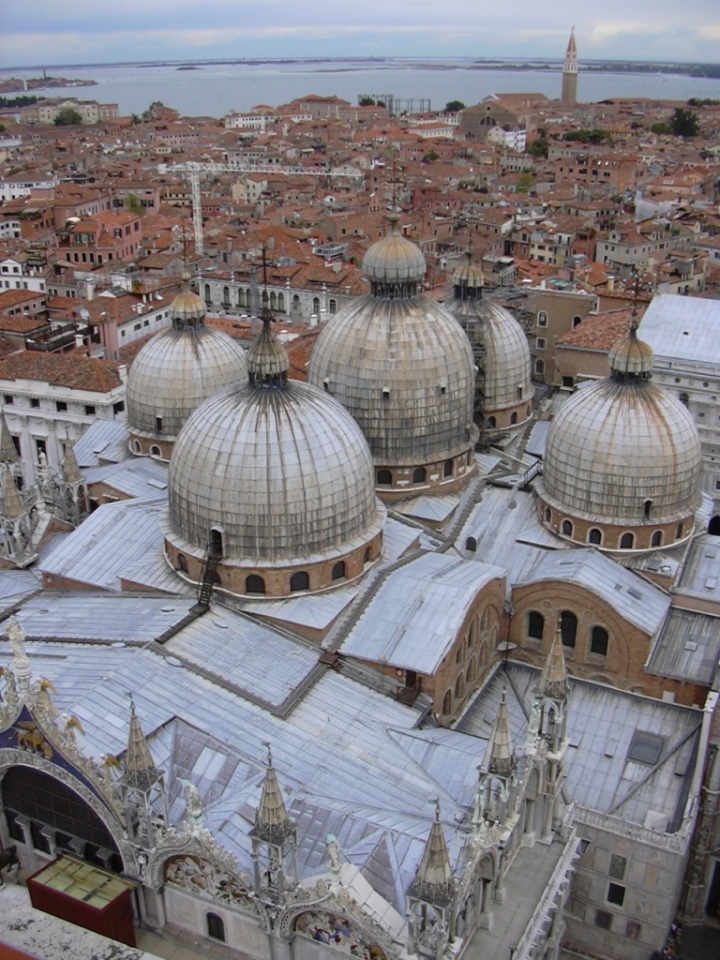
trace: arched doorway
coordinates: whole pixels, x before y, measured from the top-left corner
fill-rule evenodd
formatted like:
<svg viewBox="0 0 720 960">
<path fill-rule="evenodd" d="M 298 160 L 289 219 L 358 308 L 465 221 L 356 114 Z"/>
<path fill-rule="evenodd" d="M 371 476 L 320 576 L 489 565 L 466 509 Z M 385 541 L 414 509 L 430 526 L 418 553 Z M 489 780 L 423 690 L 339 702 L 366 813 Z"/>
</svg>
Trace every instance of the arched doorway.
<svg viewBox="0 0 720 960">
<path fill-rule="evenodd" d="M 30 766 L 19 764 L 8 768 L 0 783 L 0 790 L 9 835 L 12 839 L 46 855 L 66 850 L 70 853 L 98 866 L 117 872 L 123 872 L 123 861 L 114 839 L 105 823 L 81 796 L 65 784 L 51 775 Z"/>
<path fill-rule="evenodd" d="M 720 536 L 720 515 L 714 515 L 710 520 L 708 527 L 708 533 L 716 536 Z"/>
</svg>

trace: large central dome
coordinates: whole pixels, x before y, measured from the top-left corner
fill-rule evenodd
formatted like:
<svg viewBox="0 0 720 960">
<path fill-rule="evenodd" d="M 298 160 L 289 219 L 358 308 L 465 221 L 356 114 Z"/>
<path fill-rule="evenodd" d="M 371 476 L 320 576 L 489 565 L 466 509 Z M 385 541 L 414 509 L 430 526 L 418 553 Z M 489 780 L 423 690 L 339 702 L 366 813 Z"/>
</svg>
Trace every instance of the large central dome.
<svg viewBox="0 0 720 960">
<path fill-rule="evenodd" d="M 335 398 L 353 415 L 368 441 L 376 470 L 378 493 L 386 499 L 418 493 L 450 489 L 470 475 L 474 466 L 473 447 L 478 432 L 473 424 L 474 366 L 470 344 L 459 323 L 439 304 L 420 292 L 425 265 L 420 249 L 393 231 L 369 249 L 362 268 L 371 281 L 371 293 L 346 306 L 325 326 L 314 349 L 309 369 L 309 381 Z"/>
<path fill-rule="evenodd" d="M 165 539 L 172 565 L 194 577 L 189 558 L 202 562 L 208 544 L 215 542 L 223 556 L 218 570 L 222 586 L 235 595 L 259 592 L 278 597 L 298 589 L 322 589 L 335 581 L 355 579 L 378 554 L 385 510 L 375 498 L 372 463 L 366 441 L 354 421 L 335 400 L 307 384 L 286 380 L 287 356 L 266 327 L 249 354 L 250 381 L 233 386 L 208 400 L 189 419 L 177 441 L 169 472 L 169 521 Z M 307 573 L 306 585 L 290 584 L 293 571 Z M 264 590 L 257 589 L 261 577 Z"/>
</svg>

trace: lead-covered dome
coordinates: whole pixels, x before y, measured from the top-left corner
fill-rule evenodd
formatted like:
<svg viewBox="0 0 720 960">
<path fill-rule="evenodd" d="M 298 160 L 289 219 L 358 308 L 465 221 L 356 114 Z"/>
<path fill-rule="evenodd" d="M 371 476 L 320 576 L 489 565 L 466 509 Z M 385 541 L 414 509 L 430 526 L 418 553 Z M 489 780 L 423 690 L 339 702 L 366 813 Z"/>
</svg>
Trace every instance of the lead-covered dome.
<svg viewBox="0 0 720 960">
<path fill-rule="evenodd" d="M 169 472 L 169 509 L 166 537 L 167 554 L 173 565 L 197 581 L 207 545 L 215 543 L 222 556 L 218 571 L 221 586 L 236 595 L 255 594 L 282 596 L 298 590 L 316 590 L 356 578 L 379 555 L 385 510 L 375 497 L 372 462 L 365 439 L 354 421 L 335 399 L 307 384 L 286 380 L 287 356 L 283 365 L 278 362 L 278 346 L 267 324 L 249 354 L 250 380 L 227 389 L 208 400 L 189 418 L 177 441 Z M 292 582 L 294 572 L 302 575 Z"/>
<path fill-rule="evenodd" d="M 375 463 L 378 492 L 387 499 L 456 485 L 473 471 L 474 463 L 472 452 L 477 433 L 473 424 L 474 366 L 470 343 L 458 322 L 440 304 L 420 293 L 416 283 L 410 292 L 406 281 L 389 281 L 396 271 L 395 240 L 415 249 L 418 264 L 423 259 L 419 249 L 396 233 L 372 247 L 367 256 L 382 244 L 385 260 L 378 255 L 373 261 L 374 277 L 373 292 L 344 307 L 322 330 L 314 349 L 309 368 L 309 381 L 338 400 L 354 417 L 367 439 Z M 413 262 L 409 251 L 405 261 Z"/>
<path fill-rule="evenodd" d="M 610 549 L 644 549 L 663 546 L 684 538 L 692 532 L 694 514 L 700 504 L 701 449 L 697 429 L 686 407 L 665 389 L 651 382 L 652 350 L 637 339 L 633 328 L 628 339 L 615 346 L 611 354 L 612 375 L 579 390 L 565 402 L 549 428 L 545 453 L 542 480 L 537 485 L 545 520 L 570 539 Z"/>
<path fill-rule="evenodd" d="M 170 304 L 171 327 L 154 337 L 140 350 L 129 372 L 126 395 L 128 424 L 133 452 L 153 455 L 168 460 L 173 443 L 191 413 L 210 396 L 246 376 L 247 368 L 244 349 L 227 334 L 204 325 L 205 303 L 187 286 Z"/>
</svg>

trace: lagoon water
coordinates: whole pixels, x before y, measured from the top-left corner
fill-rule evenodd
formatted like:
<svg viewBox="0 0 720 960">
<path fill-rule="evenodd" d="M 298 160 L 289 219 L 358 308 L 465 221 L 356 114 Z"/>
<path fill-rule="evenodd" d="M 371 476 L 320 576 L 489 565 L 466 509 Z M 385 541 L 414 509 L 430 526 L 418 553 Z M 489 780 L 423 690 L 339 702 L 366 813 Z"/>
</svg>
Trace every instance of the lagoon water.
<svg viewBox="0 0 720 960">
<path fill-rule="evenodd" d="M 240 63 L 209 62 L 190 70 L 178 70 L 178 63 L 148 66 L 122 64 L 53 68 L 52 75 L 97 80 L 97 86 L 66 90 L 51 89 L 47 95 L 56 96 L 66 93 L 88 99 L 118 103 L 121 115 L 143 112 L 152 101 L 159 100 L 188 116 L 206 115 L 220 117 L 232 109 L 242 112 L 257 104 L 276 106 L 305 94 L 336 95 L 356 104 L 359 94 L 390 94 L 398 98 L 429 98 L 432 109 L 440 110 L 451 99 L 473 104 L 492 92 L 538 91 L 552 98 L 558 97 L 561 85 L 561 64 L 555 69 L 517 70 L 479 68 L 476 60 L 395 60 L 346 60 Z M 720 79 L 692 78 L 680 75 L 584 72 L 581 65 L 577 97 L 586 103 L 614 97 L 634 97 L 684 101 L 692 97 L 720 99 Z M 39 71 L 22 71 L 2 70 L 3 75 L 37 77 Z"/>
</svg>

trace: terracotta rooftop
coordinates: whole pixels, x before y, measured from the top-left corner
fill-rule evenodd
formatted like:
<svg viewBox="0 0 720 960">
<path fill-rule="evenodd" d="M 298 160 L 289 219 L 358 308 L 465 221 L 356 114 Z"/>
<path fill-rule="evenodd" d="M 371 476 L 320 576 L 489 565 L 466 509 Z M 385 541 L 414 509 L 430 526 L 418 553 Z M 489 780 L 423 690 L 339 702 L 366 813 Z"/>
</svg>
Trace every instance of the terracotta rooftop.
<svg viewBox="0 0 720 960">
<path fill-rule="evenodd" d="M 121 386 L 122 382 L 118 372 L 118 364 L 108 361 L 85 357 L 53 353 L 44 353 L 33 351 L 22 351 L 13 354 L 0 361 L 0 380 L 25 379 L 41 381 L 54 385 L 76 390 L 106 393 Z"/>
<path fill-rule="evenodd" d="M 628 308 L 594 315 L 588 316 L 576 327 L 557 340 L 556 346 L 607 352 L 621 339 L 627 336 L 633 308 Z"/>
</svg>

